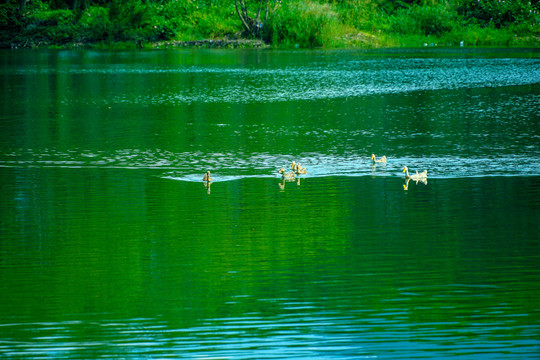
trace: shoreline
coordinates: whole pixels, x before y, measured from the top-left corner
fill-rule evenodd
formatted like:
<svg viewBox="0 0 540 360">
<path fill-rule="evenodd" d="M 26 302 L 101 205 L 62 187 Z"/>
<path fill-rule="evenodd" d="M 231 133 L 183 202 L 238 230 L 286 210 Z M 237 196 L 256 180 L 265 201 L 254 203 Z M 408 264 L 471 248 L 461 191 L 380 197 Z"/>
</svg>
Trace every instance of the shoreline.
<svg viewBox="0 0 540 360">
<path fill-rule="evenodd" d="M 134 50 L 193 49 L 247 49 L 270 50 L 334 50 L 339 49 L 350 50 L 401 49 L 447 48 L 462 49 L 523 49 L 540 50 L 537 46 L 527 44 L 513 45 L 493 44 L 495 45 L 465 45 L 426 43 L 415 45 L 363 46 L 318 47 L 317 48 L 279 47 L 275 47 L 260 40 L 251 40 L 247 39 L 235 40 L 228 40 L 205 39 L 201 40 L 177 41 L 141 42 L 121 42 L 117 41 L 109 42 L 77 42 L 61 44 L 52 44 L 45 42 L 39 42 L 27 41 L 24 43 L 0 44 L 0 50 L 26 50 L 30 49 L 73 50 L 81 49 L 108 50 Z"/>
<path fill-rule="evenodd" d="M 192 40 L 172 40 L 150 41 L 145 40 L 123 41 L 104 40 L 95 42 L 82 39 L 60 43 L 53 42 L 49 39 L 37 38 L 16 39 L 12 41 L 0 42 L 0 49 L 60 49 L 64 50 L 77 49 L 123 50 L 128 49 L 177 49 L 181 48 L 192 49 L 200 48 L 205 49 L 299 49 L 361 49 L 368 50 L 372 49 L 427 48 L 502 48 L 514 49 L 527 48 L 533 49 L 540 48 L 540 37 L 516 37 L 517 43 L 511 44 L 505 43 L 479 44 L 468 39 L 459 43 L 446 42 L 442 39 L 431 37 L 377 37 L 371 34 L 361 33 L 341 37 L 347 41 L 340 42 L 338 46 L 332 47 L 314 47 L 304 48 L 297 46 L 275 46 L 260 39 L 253 39 L 237 37 L 229 38 L 212 38 Z M 349 41 L 353 38 L 357 41 Z"/>
<path fill-rule="evenodd" d="M 243 48 L 270 49 L 273 47 L 261 40 L 247 39 L 208 39 L 181 41 L 172 40 L 170 41 L 159 41 L 155 42 L 139 41 L 124 42 L 119 41 L 86 42 L 80 41 L 72 42 L 68 42 L 61 44 L 56 44 L 45 40 L 41 41 L 33 39 L 26 39 L 26 41 L 20 41 L 9 43 L 0 43 L 0 49 L 94 49 L 156 49 L 179 48 L 213 48 L 226 49 Z"/>
</svg>

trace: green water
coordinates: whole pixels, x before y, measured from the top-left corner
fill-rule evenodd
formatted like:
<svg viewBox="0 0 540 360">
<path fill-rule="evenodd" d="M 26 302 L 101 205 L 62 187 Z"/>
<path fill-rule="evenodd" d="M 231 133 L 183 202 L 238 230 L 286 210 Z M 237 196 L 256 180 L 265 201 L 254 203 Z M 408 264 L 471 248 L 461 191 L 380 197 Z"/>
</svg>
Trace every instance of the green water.
<svg viewBox="0 0 540 360">
<path fill-rule="evenodd" d="M 311 359 L 405 358 L 534 359 L 540 355 L 540 63 L 538 50 L 431 50 L 329 51 L 188 50 L 116 52 L 76 51 L 2 51 L 0 59 L 0 358 L 58 359 L 123 358 Z M 299 181 L 283 183 L 276 172 L 295 159 L 309 170 Z M 412 170 L 428 170 L 428 183 L 405 182 L 401 169 L 406 165 Z M 371 165 L 370 153 L 388 156 L 388 164 Z M 200 179 L 210 169 L 214 180 L 208 187 Z"/>
</svg>

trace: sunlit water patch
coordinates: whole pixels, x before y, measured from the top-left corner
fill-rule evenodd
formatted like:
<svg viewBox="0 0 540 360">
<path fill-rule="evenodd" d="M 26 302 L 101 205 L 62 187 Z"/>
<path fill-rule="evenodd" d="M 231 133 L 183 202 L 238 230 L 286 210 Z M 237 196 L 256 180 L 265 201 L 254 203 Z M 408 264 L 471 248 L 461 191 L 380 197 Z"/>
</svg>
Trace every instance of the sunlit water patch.
<svg viewBox="0 0 540 360">
<path fill-rule="evenodd" d="M 459 324 L 473 320 L 468 318 L 450 317 L 446 321 L 416 320 L 411 319 L 412 314 L 395 304 L 382 302 L 380 312 L 367 309 L 352 312 L 348 315 L 337 311 L 328 311 L 321 307 L 321 303 L 299 301 L 293 298 L 259 299 L 260 303 L 277 306 L 281 309 L 281 314 L 271 318 L 255 312 L 239 317 L 221 317 L 197 320 L 191 327 L 176 327 L 175 323 L 158 318 L 107 320 L 106 313 L 101 321 L 70 321 L 43 323 L 3 323 L 1 329 L 12 335 L 0 342 L 0 355 L 18 358 L 98 358 L 102 357 L 155 358 L 183 357 L 217 359 L 284 359 L 305 359 L 320 358 L 359 359 L 446 358 L 466 358 L 480 354 L 488 358 L 510 357 L 534 358 L 540 342 L 527 336 L 539 330 L 538 326 L 523 328 L 510 338 L 506 326 L 514 327 L 519 318 L 499 316 L 507 309 L 495 306 L 477 310 L 477 317 L 481 320 L 488 316 L 493 319 L 472 326 L 477 330 Z M 431 304 L 444 304 L 470 296 L 487 297 L 489 293 L 480 294 L 465 287 L 450 289 L 438 288 L 443 293 L 429 295 L 424 311 L 429 311 Z M 418 297 L 425 299 L 421 289 L 412 289 L 413 293 L 403 291 L 402 303 L 419 306 Z M 461 305 L 461 311 L 473 311 L 473 306 Z M 448 308 L 449 313 L 459 313 L 458 309 Z M 87 338 L 82 338 L 80 334 L 92 334 Z"/>
<path fill-rule="evenodd" d="M 63 75 L 73 77 L 110 77 L 120 82 L 141 77 L 162 78 L 162 87 L 149 87 L 145 93 L 117 92 L 106 98 L 66 98 L 62 100 L 66 105 L 74 101 L 99 105 L 114 103 L 127 104 L 170 105 L 192 103 L 258 103 L 302 100 L 316 100 L 421 91 L 446 90 L 532 85 L 540 83 L 540 59 L 504 58 L 489 59 L 475 58 L 471 59 L 449 58 L 394 58 L 364 59 L 353 54 L 345 60 L 335 61 L 315 57 L 311 62 L 290 64 L 285 66 L 259 66 L 251 64 L 244 66 L 202 66 L 198 65 L 166 66 L 160 64 L 135 66 L 118 64 L 105 66 L 97 64 L 87 68 L 83 66 L 61 67 L 14 67 L 4 69 L 4 73 L 20 75 Z M 190 86 L 196 83 L 208 86 Z"/>
<path fill-rule="evenodd" d="M 493 176 L 540 176 L 540 161 L 536 158 L 512 155 L 495 157 L 490 156 L 466 158 L 449 156 L 445 157 L 395 157 L 389 156 L 387 164 L 373 164 L 369 156 L 352 153 L 336 154 L 305 153 L 295 157 L 283 154 L 251 153 L 176 153 L 164 150 L 150 150 L 124 149 L 115 152 L 89 151 L 72 151 L 64 152 L 53 150 L 42 151 L 22 150 L 0 155 L 0 166 L 7 167 L 80 168 L 91 168 L 146 169 L 163 171 L 163 177 L 177 180 L 192 181 L 199 181 L 203 173 L 210 169 L 215 181 L 226 181 L 250 177 L 267 177 L 278 176 L 278 170 L 282 167 L 289 171 L 292 161 L 300 162 L 309 172 L 301 177 L 352 176 L 387 176 L 391 177 L 402 176 L 403 167 L 407 166 L 412 172 L 427 170 L 431 178 L 459 178 Z"/>
<path fill-rule="evenodd" d="M 506 59 L 493 60 L 433 59 L 389 59 L 374 61 L 352 61 L 345 63 L 321 64 L 317 63 L 291 68 L 263 69 L 250 69 L 240 68 L 218 69 L 214 68 L 162 69 L 148 70 L 147 75 L 164 75 L 177 77 L 178 85 L 173 91 L 166 92 L 154 88 L 146 94 L 138 94 L 135 98 L 130 94 L 119 94 L 109 100 L 115 103 L 167 104 L 200 103 L 242 103 L 308 100 L 316 100 L 419 91 L 530 85 L 540 83 L 540 60 Z M 210 86 L 203 88 L 185 87 L 183 79 L 196 79 L 203 75 Z M 118 75 L 125 73 L 121 70 Z"/>
</svg>

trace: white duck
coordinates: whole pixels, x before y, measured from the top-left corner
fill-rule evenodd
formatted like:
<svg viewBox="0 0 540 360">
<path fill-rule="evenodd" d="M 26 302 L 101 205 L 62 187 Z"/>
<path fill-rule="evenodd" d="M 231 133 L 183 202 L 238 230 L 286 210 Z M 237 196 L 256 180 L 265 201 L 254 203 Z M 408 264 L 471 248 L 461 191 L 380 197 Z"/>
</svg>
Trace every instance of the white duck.
<svg viewBox="0 0 540 360">
<path fill-rule="evenodd" d="M 405 172 L 405 177 L 406 179 L 410 179 L 416 181 L 422 181 L 427 179 L 427 169 L 420 173 L 419 174 L 417 170 L 416 173 L 411 175 L 406 165 L 403 169 L 404 174 Z"/>
<path fill-rule="evenodd" d="M 371 159 L 374 164 L 377 163 L 386 163 L 387 161 L 387 160 L 386 156 L 383 156 L 379 159 L 376 158 L 375 154 L 372 154 L 371 157 Z"/>
</svg>

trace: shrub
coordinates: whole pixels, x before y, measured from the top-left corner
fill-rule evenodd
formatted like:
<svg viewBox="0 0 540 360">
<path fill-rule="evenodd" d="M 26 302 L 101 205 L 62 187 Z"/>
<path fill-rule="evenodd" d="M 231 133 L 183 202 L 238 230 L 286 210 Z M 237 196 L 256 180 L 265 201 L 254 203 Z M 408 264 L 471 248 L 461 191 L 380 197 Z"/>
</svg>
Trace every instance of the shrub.
<svg viewBox="0 0 540 360">
<path fill-rule="evenodd" d="M 349 0 L 347 1 L 339 1 L 336 5 L 339 16 L 341 21 L 360 30 L 372 31 L 379 30 L 388 30 L 388 15 L 394 7 L 391 7 L 392 3 L 386 2 L 383 3 L 379 0 Z"/>
<path fill-rule="evenodd" d="M 455 0 L 455 6 L 459 14 L 471 22 L 486 26 L 491 25 L 498 28 L 509 25 L 513 23 L 521 23 L 534 24 L 538 26 L 540 18 L 540 2 L 536 0 Z"/>
<path fill-rule="evenodd" d="M 32 19 L 40 25 L 49 26 L 72 25 L 75 19 L 74 13 L 70 10 L 52 10 L 48 11 L 35 13 Z"/>
<path fill-rule="evenodd" d="M 316 2 L 308 1 L 304 2 L 288 2 L 283 4 L 281 8 L 269 17 L 266 27 L 263 31 L 265 41 L 275 44 L 280 44 L 288 46 L 295 44 L 301 47 L 319 47 L 329 43 L 332 31 L 338 26 L 338 14 L 331 9 L 329 4 L 320 4 Z"/>
<path fill-rule="evenodd" d="M 392 31 L 398 34 L 418 34 L 426 36 L 439 36 L 452 30 L 457 19 L 456 14 L 442 5 L 422 6 L 414 5 L 410 7 L 401 9 L 397 11 L 395 16 L 391 17 L 391 23 L 390 27 Z"/>
<path fill-rule="evenodd" d="M 82 36 L 91 41 L 101 41 L 110 38 L 112 30 L 112 24 L 109 18 L 109 8 L 97 6 L 93 6 L 88 8 L 80 18 L 79 23 L 81 31 L 81 36 Z"/>
<path fill-rule="evenodd" d="M 18 15 L 19 9 L 17 2 L 13 0 L 7 2 L 0 5 L 0 29 L 5 30 L 3 29 L 15 31 L 21 28 L 22 24 L 21 20 L 20 20 Z"/>
</svg>

